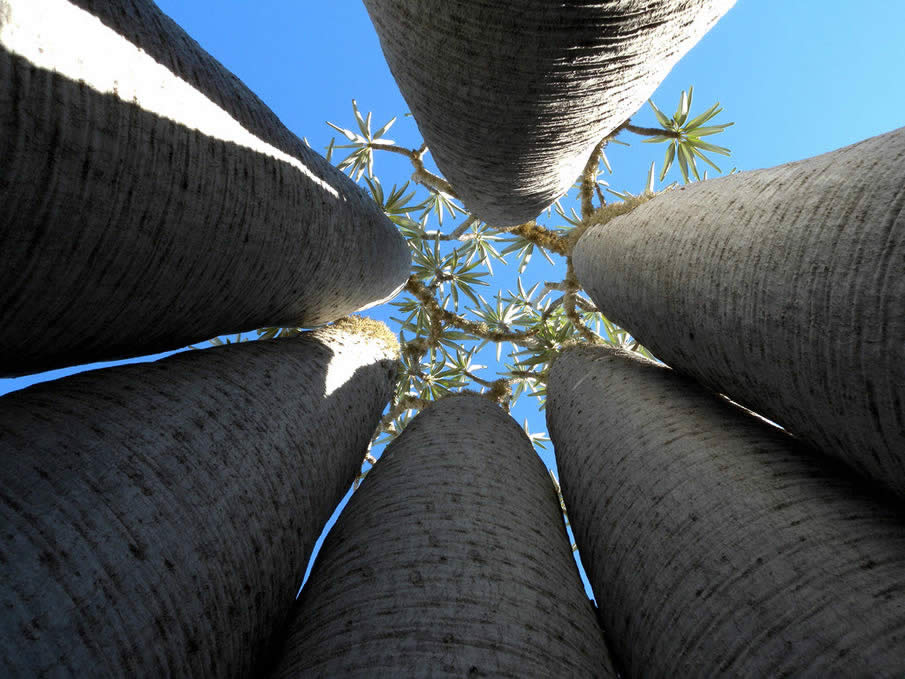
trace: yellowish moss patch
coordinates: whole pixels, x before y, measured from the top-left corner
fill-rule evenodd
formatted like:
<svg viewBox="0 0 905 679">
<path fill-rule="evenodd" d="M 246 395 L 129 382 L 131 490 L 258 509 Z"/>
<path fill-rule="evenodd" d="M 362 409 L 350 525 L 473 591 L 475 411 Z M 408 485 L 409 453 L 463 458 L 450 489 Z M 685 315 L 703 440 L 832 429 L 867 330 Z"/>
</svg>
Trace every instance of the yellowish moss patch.
<svg viewBox="0 0 905 679">
<path fill-rule="evenodd" d="M 400 345 L 394 333 L 382 322 L 363 316 L 350 315 L 337 320 L 329 327 L 346 333 L 368 337 L 384 345 L 398 357 L 400 353 Z"/>
</svg>

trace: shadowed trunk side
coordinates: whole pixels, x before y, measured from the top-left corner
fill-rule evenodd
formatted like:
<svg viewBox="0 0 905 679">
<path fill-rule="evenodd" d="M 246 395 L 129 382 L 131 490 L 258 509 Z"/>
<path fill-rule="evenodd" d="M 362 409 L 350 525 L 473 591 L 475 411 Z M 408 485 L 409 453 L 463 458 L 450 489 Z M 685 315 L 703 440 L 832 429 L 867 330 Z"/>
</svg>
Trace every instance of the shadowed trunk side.
<svg viewBox="0 0 905 679">
<path fill-rule="evenodd" d="M 264 652 L 286 622 L 315 540 L 359 469 L 371 435 L 394 388 L 396 346 L 343 322 L 298 338 L 253 342 L 182 353 L 151 364 L 137 364 L 84 373 L 10 394 L 0 399 L 0 519 L 5 536 L 0 544 L 0 570 L 3 582 L 0 663 L 2 676 L 248 676 L 258 670 Z"/>
<path fill-rule="evenodd" d="M 8 0 L 0 3 L 0 202 L 5 207 L 0 215 L 0 375 L 6 376 L 174 349 L 222 334 L 269 326 L 313 325 L 329 321 L 392 296 L 406 282 L 410 255 L 401 235 L 366 194 L 285 128 L 268 108 L 147 0 L 85 4 L 108 23 L 66 0 Z"/>
<path fill-rule="evenodd" d="M 899 677 L 905 673 L 905 612 L 902 607 L 905 540 L 902 505 L 894 496 L 876 492 L 843 466 L 816 455 L 787 434 L 664 367 L 605 347 L 567 350 L 553 365 L 548 391 L 547 417 L 571 524 L 611 642 L 632 677 L 707 677 L 850 676 Z"/>
<path fill-rule="evenodd" d="M 729 10 L 735 0 L 616 0 L 604 3 L 531 1 L 422 0 L 364 0 L 388 65 L 440 170 L 472 213 L 497 226 L 515 225 L 533 219 L 572 186 L 596 145 L 640 108 L 680 58 Z"/>
<path fill-rule="evenodd" d="M 576 276 L 603 313 L 622 326 L 667 364 L 778 423 L 796 435 L 900 493 L 905 495 L 905 132 L 903 128 L 827 154 L 781 166 L 698 183 L 665 194 L 583 235 L 574 250 Z"/>
<path fill-rule="evenodd" d="M 495 404 L 476 396 L 456 396 L 437 401 L 420 413 L 388 448 L 352 498 L 325 541 L 304 590 L 276 676 L 375 677 L 422 676 L 497 676 L 501 677 L 614 676 L 591 604 L 585 596 L 571 552 L 557 497 L 547 473 L 521 428 Z"/>
</svg>

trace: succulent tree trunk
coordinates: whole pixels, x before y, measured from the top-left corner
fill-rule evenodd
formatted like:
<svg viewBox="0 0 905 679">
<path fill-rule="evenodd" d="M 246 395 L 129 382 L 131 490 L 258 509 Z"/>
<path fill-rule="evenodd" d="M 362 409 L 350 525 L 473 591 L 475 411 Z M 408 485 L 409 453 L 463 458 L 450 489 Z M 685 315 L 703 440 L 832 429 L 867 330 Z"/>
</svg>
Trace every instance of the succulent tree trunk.
<svg viewBox="0 0 905 679">
<path fill-rule="evenodd" d="M 147 0 L 0 0 L 0 253 L 0 375 L 15 375 L 80 363 L 153 353 L 219 335 L 269 325 L 312 325 L 332 320 L 390 296 L 406 281 L 409 258 L 404 240 L 369 197 L 287 129 L 261 101 Z"/>
<path fill-rule="evenodd" d="M 479 217 L 500 226 L 517 224 L 532 219 L 571 187 L 596 145 L 641 106 L 678 61 L 731 6 L 735 0 L 618 0 L 606 3 L 529 1 L 479 2 L 475 0 L 364 0 L 391 71 L 416 120 L 438 166 L 467 207 Z"/>
<path fill-rule="evenodd" d="M 905 616 L 902 606 L 905 533 L 900 503 L 893 496 L 877 492 L 842 466 L 814 455 L 791 436 L 666 368 L 604 347 L 572 349 L 555 361 L 548 387 L 547 417 L 571 524 L 614 651 L 632 677 L 899 677 L 905 675 Z"/>
<path fill-rule="evenodd" d="M 296 338 L 254 342 L 183 353 L 153 363 L 104 369 L 42 384 L 0 398 L 0 497 L 2 608 L 0 619 L 0 673 L 5 677 L 32 676 L 201 677 L 250 676 L 291 610 L 311 550 L 324 524 L 357 473 L 380 414 L 393 390 L 396 350 L 391 340 L 374 339 L 382 331 L 343 323 Z"/>
<path fill-rule="evenodd" d="M 591 604 L 585 595 L 569 547 L 555 489 L 521 428 L 497 406 L 477 396 L 454 396 L 429 405 L 391 445 L 352 498 L 324 543 L 301 599 L 276 677 L 504 676 L 509 677 L 614 676 Z"/>
<path fill-rule="evenodd" d="M 602 311 L 625 327 L 664 362 L 780 424 L 793 433 L 901 493 L 905 493 L 905 128 L 812 159 L 695 184 L 657 197 L 628 214 L 587 232 L 576 245 L 573 262 L 580 281 Z"/>
</svg>

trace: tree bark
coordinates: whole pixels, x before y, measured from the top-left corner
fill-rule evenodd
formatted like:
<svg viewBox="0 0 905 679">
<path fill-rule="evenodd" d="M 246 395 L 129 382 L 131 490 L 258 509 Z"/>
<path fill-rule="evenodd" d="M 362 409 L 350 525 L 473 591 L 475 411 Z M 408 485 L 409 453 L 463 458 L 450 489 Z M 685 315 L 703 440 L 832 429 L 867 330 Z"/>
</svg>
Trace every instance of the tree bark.
<svg viewBox="0 0 905 679">
<path fill-rule="evenodd" d="M 474 0 L 364 0 L 391 71 L 438 166 L 470 211 L 496 226 L 510 226 L 531 220 L 568 190 L 582 170 L 595 146 L 642 105 L 678 61 L 731 6 L 735 0 L 618 0 L 606 3 L 529 1 L 481 2 Z"/>
<path fill-rule="evenodd" d="M 571 524 L 614 651 L 632 677 L 900 677 L 905 673 L 905 616 L 902 605 L 905 540 L 902 505 L 894 496 L 878 493 L 842 466 L 815 455 L 789 435 L 662 366 L 602 347 L 567 350 L 554 364 L 550 378 L 547 417 Z"/>
<path fill-rule="evenodd" d="M 481 677 L 614 676 L 590 601 L 584 594 L 567 538 L 557 496 L 545 469 L 518 425 L 495 405 L 477 396 L 458 396 L 436 401 L 418 415 L 389 447 L 352 498 L 325 541 L 306 586 L 276 676 L 371 677 L 430 676 Z"/>
<path fill-rule="evenodd" d="M 4 0 L 0 2 L 0 222 L 0 375 L 6 376 L 174 349 L 222 334 L 269 326 L 317 325 L 393 296 L 409 275 L 409 253 L 403 238 L 367 195 L 288 130 L 264 104 L 148 0 Z"/>
<path fill-rule="evenodd" d="M 258 670 L 273 637 L 287 622 L 310 552 L 327 519 L 358 473 L 371 435 L 394 388 L 396 348 L 344 323 L 291 339 L 252 342 L 183 353 L 149 364 L 137 364 L 84 373 L 17 392 L 0 399 L 0 499 L 2 602 L 0 621 L 0 674 L 6 677 L 56 676 L 93 677 L 245 677 Z"/>
<path fill-rule="evenodd" d="M 905 492 L 905 127 L 812 159 L 695 184 L 656 198 L 604 226 L 588 230 L 574 249 L 576 275 L 599 308 L 668 364 L 776 422 L 824 452 L 832 454 L 901 494 Z"/>
</svg>

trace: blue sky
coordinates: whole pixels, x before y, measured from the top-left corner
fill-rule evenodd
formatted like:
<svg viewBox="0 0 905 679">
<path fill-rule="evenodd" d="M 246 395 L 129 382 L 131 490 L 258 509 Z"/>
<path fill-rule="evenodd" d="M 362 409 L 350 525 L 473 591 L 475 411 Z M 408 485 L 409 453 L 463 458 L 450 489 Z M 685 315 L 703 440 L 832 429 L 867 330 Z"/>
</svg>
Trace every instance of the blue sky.
<svg viewBox="0 0 905 679">
<path fill-rule="evenodd" d="M 894 0 L 741 0 L 677 66 L 652 97 L 665 110 L 674 110 L 680 91 L 694 84 L 695 102 L 692 114 L 719 100 L 725 110 L 716 122 L 736 122 L 732 128 L 712 141 L 732 149 L 732 159 L 717 159 L 723 168 L 755 169 L 812 156 L 905 125 L 905 88 L 901 87 L 901 67 L 905 62 L 905 2 Z M 306 137 L 313 148 L 321 151 L 336 133 L 324 124 L 327 119 L 343 127 L 352 127 L 351 99 L 356 98 L 362 111 L 372 111 L 377 125 L 407 110 L 384 62 L 375 33 L 360 2 L 349 0 L 322 2 L 291 0 L 158 0 L 160 7 L 263 99 L 295 134 Z M 632 148 L 611 147 L 608 153 L 615 173 L 607 179 L 613 188 L 641 191 L 650 161 L 662 162 L 662 145 L 639 145 L 640 138 L 625 135 Z M 386 185 L 405 181 L 409 172 L 403 163 L 378 157 L 375 169 Z M 403 145 L 415 146 L 421 140 L 411 119 L 400 120 L 388 135 Z M 529 418 L 532 431 L 546 428 L 533 402 L 518 407 L 517 419 Z M 0 379 L 0 393 L 20 388 L 36 380 L 59 376 L 72 370 L 15 380 Z M 558 275 L 541 264 L 530 274 L 546 281 Z M 638 125 L 656 125 L 647 108 L 632 119 Z M 678 179 L 677 169 L 666 182 Z M 542 456 L 551 467 L 552 457 Z"/>
</svg>

